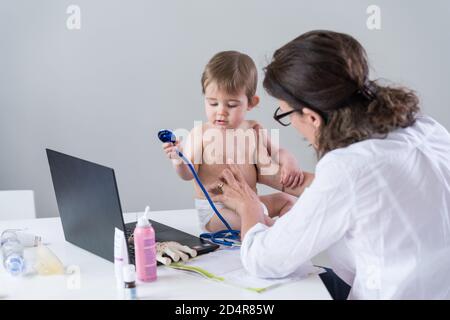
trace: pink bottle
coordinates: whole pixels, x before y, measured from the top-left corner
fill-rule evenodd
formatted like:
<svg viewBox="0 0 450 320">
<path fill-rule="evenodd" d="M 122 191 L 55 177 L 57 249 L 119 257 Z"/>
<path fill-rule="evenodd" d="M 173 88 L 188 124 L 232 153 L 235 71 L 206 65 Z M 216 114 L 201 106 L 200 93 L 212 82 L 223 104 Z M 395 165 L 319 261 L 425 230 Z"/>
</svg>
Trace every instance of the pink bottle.
<svg viewBox="0 0 450 320">
<path fill-rule="evenodd" d="M 137 225 L 134 231 L 135 259 L 137 278 L 142 281 L 146 282 L 150 282 L 156 280 L 157 276 L 156 248 L 155 239 L 155 234 L 154 230 L 149 221 L 145 217 L 141 217 L 138 221 Z"/>
</svg>

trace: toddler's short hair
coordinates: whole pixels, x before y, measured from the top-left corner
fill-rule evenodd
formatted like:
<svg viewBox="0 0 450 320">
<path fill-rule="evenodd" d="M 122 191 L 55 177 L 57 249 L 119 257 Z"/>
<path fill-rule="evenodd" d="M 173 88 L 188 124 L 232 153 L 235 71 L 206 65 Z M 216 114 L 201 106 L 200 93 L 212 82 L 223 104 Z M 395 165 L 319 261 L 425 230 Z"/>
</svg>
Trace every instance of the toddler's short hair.
<svg viewBox="0 0 450 320">
<path fill-rule="evenodd" d="M 215 82 L 219 89 L 224 90 L 230 94 L 238 94 L 243 88 L 248 99 L 250 99 L 256 94 L 257 82 L 257 70 L 254 62 L 248 55 L 235 51 L 224 51 L 216 54 L 212 57 L 206 66 L 201 79 L 203 95 L 205 93 L 205 89 L 210 83 Z"/>
</svg>

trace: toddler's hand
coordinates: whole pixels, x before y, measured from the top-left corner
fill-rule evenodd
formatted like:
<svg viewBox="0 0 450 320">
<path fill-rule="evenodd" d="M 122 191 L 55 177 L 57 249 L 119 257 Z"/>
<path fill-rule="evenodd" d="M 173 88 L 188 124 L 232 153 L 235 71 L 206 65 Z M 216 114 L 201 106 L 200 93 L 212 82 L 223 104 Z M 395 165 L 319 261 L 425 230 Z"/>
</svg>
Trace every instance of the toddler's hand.
<svg viewBox="0 0 450 320">
<path fill-rule="evenodd" d="M 178 155 L 177 150 L 180 143 L 177 139 L 175 143 L 163 143 L 163 150 L 168 158 L 172 160 L 173 161 L 177 161 L 177 163 L 180 159 L 180 157 Z"/>
<path fill-rule="evenodd" d="M 304 177 L 303 171 L 299 169 L 297 165 L 283 165 L 285 166 L 281 166 L 281 179 L 280 183 L 286 188 L 295 188 L 299 186 L 303 183 Z"/>
</svg>

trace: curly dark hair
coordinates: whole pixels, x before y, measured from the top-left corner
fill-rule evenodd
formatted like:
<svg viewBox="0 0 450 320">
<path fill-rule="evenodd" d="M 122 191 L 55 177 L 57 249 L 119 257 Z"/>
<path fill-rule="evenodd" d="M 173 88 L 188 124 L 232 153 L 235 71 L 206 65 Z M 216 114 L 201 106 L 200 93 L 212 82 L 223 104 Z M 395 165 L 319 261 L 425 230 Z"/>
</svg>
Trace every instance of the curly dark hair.
<svg viewBox="0 0 450 320">
<path fill-rule="evenodd" d="M 278 99 L 285 101 L 293 108 L 302 113 L 303 108 L 307 107 L 318 113 L 324 119 L 316 137 L 316 151 L 319 159 L 329 151 L 347 146 L 353 143 L 374 137 L 384 137 L 390 132 L 398 128 L 404 128 L 414 124 L 417 114 L 420 110 L 418 98 L 414 92 L 406 88 L 381 85 L 379 81 L 368 81 L 369 69 L 365 50 L 357 40 L 346 34 L 321 30 L 316 30 L 305 33 L 285 45 L 276 51 L 271 62 L 265 69 L 264 87 L 268 93 Z"/>
</svg>

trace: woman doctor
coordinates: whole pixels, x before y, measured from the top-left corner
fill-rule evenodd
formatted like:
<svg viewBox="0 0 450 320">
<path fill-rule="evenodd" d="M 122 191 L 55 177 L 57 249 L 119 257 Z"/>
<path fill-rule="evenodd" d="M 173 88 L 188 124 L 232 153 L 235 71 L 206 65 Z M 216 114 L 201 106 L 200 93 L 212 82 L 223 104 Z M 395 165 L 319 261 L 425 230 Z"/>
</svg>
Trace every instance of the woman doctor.
<svg viewBox="0 0 450 320">
<path fill-rule="evenodd" d="M 429 117 L 420 114 L 418 98 L 410 90 L 382 85 L 368 79 L 368 65 L 365 51 L 358 41 L 348 35 L 329 31 L 311 31 L 300 36 L 276 51 L 271 62 L 266 68 L 264 87 L 280 104 L 273 117 L 284 126 L 291 125 L 312 144 L 319 158 L 314 176 L 309 173 L 301 189 L 286 191 L 300 196 L 294 207 L 270 227 L 264 224 L 263 213 L 257 196 L 247 184 L 237 166 L 231 165 L 223 171 L 220 181 L 210 189 L 216 193 L 212 200 L 223 202 L 239 214 L 242 221 L 242 237 L 241 258 L 244 266 L 251 273 L 260 277 L 283 277 L 292 273 L 304 263 L 326 249 L 334 271 L 343 282 L 329 289 L 333 297 L 339 299 L 450 299 L 450 136 L 444 127 Z M 261 176 L 260 181 L 270 185 L 271 176 Z"/>
</svg>

